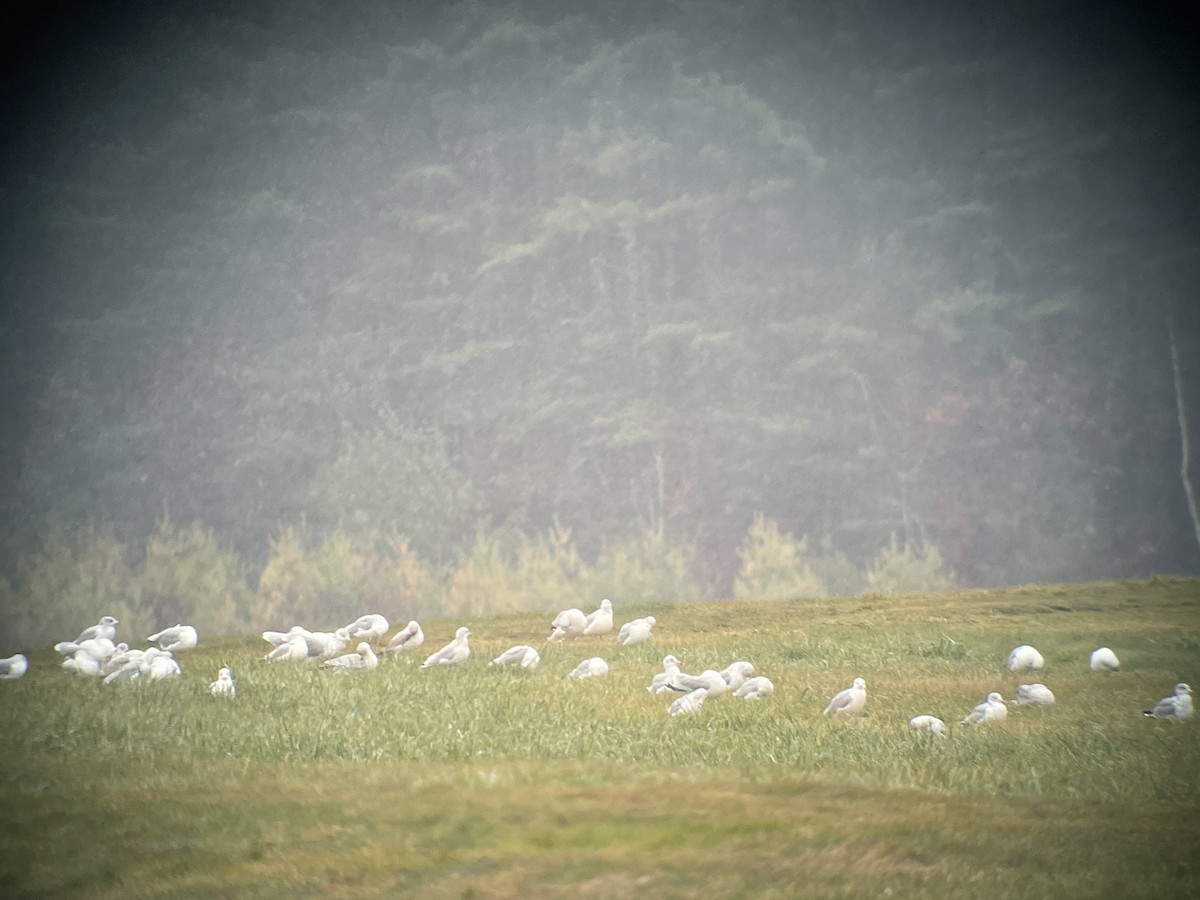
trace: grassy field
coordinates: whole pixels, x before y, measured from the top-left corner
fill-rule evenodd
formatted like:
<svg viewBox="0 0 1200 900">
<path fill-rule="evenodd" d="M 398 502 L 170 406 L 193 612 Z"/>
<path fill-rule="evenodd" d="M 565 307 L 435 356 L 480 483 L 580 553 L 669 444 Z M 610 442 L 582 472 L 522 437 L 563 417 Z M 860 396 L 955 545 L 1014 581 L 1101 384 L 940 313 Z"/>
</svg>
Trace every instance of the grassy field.
<svg viewBox="0 0 1200 900">
<path fill-rule="evenodd" d="M 0 684 L 0 810 L 0 891 L 4 896 L 147 897 L 631 897 L 1198 897 L 1200 887 L 1200 720 L 1173 724 L 1140 715 L 1179 680 L 1200 683 L 1200 581 L 1157 580 L 771 604 L 616 604 L 616 621 L 651 613 L 659 619 L 653 644 L 621 649 L 610 635 L 545 648 L 536 672 L 488 669 L 487 660 L 515 642 L 540 643 L 550 617 L 533 614 L 466 622 L 426 622 L 427 652 L 447 641 L 458 623 L 471 626 L 473 656 L 459 668 L 419 671 L 415 660 L 387 659 L 373 672 L 338 678 L 307 665 L 261 662 L 267 645 L 256 638 L 207 639 L 181 658 L 184 676 L 171 682 L 106 686 L 65 676 L 53 651 L 36 651 L 24 680 Z M 777 686 L 769 701 L 711 700 L 697 716 L 667 717 L 667 700 L 643 690 L 669 651 L 691 672 L 747 658 Z M 992 689 L 1010 699 L 1021 681 L 1044 681 L 1059 697 L 1053 708 L 1011 708 L 1006 722 L 974 729 L 954 726 L 946 740 L 912 734 L 907 718 L 929 712 L 955 723 Z M 869 698 L 864 716 L 837 722 L 820 715 L 826 700 L 857 676 L 866 678 Z M 1008 649 L 1028 641 L 1047 658 L 1044 672 L 1019 677 L 1003 668 Z M 1109 676 L 1088 672 L 1087 654 L 1102 643 L 1117 650 L 1123 670 Z M 207 685 L 225 664 L 232 666 L 240 695 L 230 703 L 210 697 Z M 608 659 L 610 675 L 577 683 L 564 674 L 591 654 Z"/>
</svg>

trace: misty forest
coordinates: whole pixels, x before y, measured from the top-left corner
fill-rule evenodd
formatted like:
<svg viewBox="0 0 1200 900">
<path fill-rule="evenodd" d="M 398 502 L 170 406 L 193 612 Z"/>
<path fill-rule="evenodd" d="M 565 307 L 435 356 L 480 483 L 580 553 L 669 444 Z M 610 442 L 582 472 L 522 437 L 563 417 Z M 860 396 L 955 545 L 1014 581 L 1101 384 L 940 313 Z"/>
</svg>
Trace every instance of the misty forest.
<svg viewBox="0 0 1200 900">
<path fill-rule="evenodd" d="M 138 3 L 37 26 L 6 62 L 2 160 L 0 523 L 0 650 L 47 641 L 111 611 L 137 630 L 190 619 L 206 634 L 342 620 L 368 610 L 399 618 L 560 608 L 565 600 L 783 598 L 1200 572 L 1193 482 L 1200 480 L 1200 219 L 1197 82 L 1169 4 L 1126 9 L 1045 2 L 998 5 L 710 1 L 312 3 Z"/>
</svg>

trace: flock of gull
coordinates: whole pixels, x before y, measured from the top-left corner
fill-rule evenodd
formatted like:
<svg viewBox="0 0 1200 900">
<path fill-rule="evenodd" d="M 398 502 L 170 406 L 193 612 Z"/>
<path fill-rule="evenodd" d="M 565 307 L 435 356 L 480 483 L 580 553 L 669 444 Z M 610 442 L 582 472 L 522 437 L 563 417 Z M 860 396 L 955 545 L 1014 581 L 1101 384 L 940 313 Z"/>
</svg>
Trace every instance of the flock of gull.
<svg viewBox="0 0 1200 900">
<path fill-rule="evenodd" d="M 384 615 L 368 614 L 332 632 L 311 631 L 296 625 L 286 632 L 266 631 L 261 635 L 273 648 L 262 658 L 272 662 L 309 662 L 340 674 L 376 669 L 381 655 L 407 654 L 423 646 L 426 637 L 418 621 L 411 621 L 384 643 L 390 626 Z M 182 671 L 174 654 L 195 648 L 199 639 L 195 627 L 179 624 L 148 636 L 149 648 L 137 649 L 116 641 L 117 619 L 105 615 L 96 625 L 88 627 L 73 640 L 57 643 L 54 649 L 63 655 L 62 670 L 77 676 L 102 679 L 104 684 L 141 679 L 155 681 L 178 676 Z M 769 678 L 755 674 L 752 663 L 739 659 L 720 670 L 706 669 L 694 675 L 682 672 L 678 658 L 668 653 L 645 689 L 652 694 L 673 697 L 666 709 L 670 716 L 698 713 L 706 701 L 727 694 L 748 701 L 771 697 L 775 687 Z M 610 634 L 614 629 L 613 606 L 607 598 L 590 615 L 575 607 L 559 612 L 550 623 L 549 643 Z M 866 682 L 860 676 L 830 699 L 822 714 L 836 717 L 861 715 L 867 704 Z M 1182 720 L 1193 716 L 1191 688 L 1182 682 L 1143 714 L 1149 717 Z M 460 664 L 470 657 L 469 628 L 461 625 L 450 642 L 425 658 L 420 669 Z M 1006 719 L 1007 703 L 999 692 L 992 692 L 960 720 L 960 725 L 977 726 Z M 488 665 L 536 670 L 542 659 L 536 646 L 518 643 L 496 656 Z M 651 641 L 656 618 L 649 616 L 628 621 L 617 629 L 617 644 L 627 647 Z M 1035 672 L 1045 667 L 1043 656 L 1029 644 L 1012 649 L 1006 667 L 1012 672 Z M 1013 703 L 1018 706 L 1043 706 L 1055 703 L 1054 693 L 1043 683 L 1019 684 Z M 608 675 L 608 662 L 597 655 L 583 660 L 567 675 L 577 680 Z M 1114 651 L 1102 646 L 1091 653 L 1088 666 L 1094 672 L 1113 672 L 1121 667 Z M 923 714 L 912 717 L 908 723 L 915 732 L 946 736 L 946 723 L 935 715 Z M 0 680 L 17 680 L 27 672 L 28 658 L 19 654 L 0 660 Z M 222 667 L 209 688 L 214 696 L 233 699 L 237 692 L 230 667 Z M 342 652 L 353 643 L 354 652 Z"/>
</svg>

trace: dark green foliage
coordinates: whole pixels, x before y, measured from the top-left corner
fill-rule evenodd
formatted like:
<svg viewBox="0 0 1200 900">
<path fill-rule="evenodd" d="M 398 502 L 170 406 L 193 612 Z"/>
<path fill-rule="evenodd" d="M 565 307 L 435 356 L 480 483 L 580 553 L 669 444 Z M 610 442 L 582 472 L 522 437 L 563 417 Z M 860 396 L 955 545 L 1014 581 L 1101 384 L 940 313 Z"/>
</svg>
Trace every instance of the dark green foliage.
<svg viewBox="0 0 1200 900">
<path fill-rule="evenodd" d="M 970 11 L 951 3 L 911 12 L 885 3 L 717 2 L 677 5 L 619 3 L 567 10 L 552 4 L 364 4 L 354 16 L 284 2 L 158 11 L 91 33 L 45 68 L 35 107 L 5 126 L 15 139 L 0 171 L 0 202 L 18 214 L 5 231 L 0 373 L 8 402 L 0 435 L 3 548 L 11 590 L 29 581 L 21 560 L 98 519 L 127 547 L 142 547 L 164 513 L 189 527 L 152 551 L 225 560 L 213 584 L 239 580 L 225 547 L 265 578 L 254 614 L 479 606 L 463 585 L 450 600 L 413 587 L 507 535 L 538 535 L 563 522 L 587 564 L 636 567 L 621 555 L 649 533 L 682 556 L 659 574 L 675 591 L 730 596 L 740 568 L 737 549 L 756 512 L 815 543 L 811 572 L 833 593 L 847 593 L 894 534 L 901 552 L 933 545 L 962 584 L 989 584 L 1196 569 L 1198 562 L 1178 481 L 1179 431 L 1166 344 L 1167 309 L 1174 308 L 1192 409 L 1199 395 L 1196 315 L 1189 312 L 1198 267 L 1196 107 L 1189 74 L 1170 53 L 1147 53 L 1148 15 L 1087 9 L 1062 20 L 1053 3 Z M 195 576 L 186 592 L 169 577 L 146 587 L 156 616 L 183 590 L 220 620 L 245 621 L 244 597 L 229 605 Z M 300 522 L 309 573 L 287 578 L 271 566 Z M 389 595 L 395 535 L 421 561 L 408 589 Z"/>
</svg>

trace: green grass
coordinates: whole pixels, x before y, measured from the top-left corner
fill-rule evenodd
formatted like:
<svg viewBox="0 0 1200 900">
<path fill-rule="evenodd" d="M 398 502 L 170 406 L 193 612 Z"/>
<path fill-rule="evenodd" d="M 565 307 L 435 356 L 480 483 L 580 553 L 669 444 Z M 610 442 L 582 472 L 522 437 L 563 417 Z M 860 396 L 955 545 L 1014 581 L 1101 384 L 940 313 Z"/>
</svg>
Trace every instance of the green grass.
<svg viewBox="0 0 1200 900">
<path fill-rule="evenodd" d="M 1157 579 L 1147 581 L 804 602 L 617 605 L 617 619 L 650 612 L 659 619 L 654 644 L 620 649 L 611 636 L 544 648 L 542 666 L 534 672 L 488 669 L 486 661 L 510 644 L 540 640 L 548 617 L 534 614 L 471 621 L 473 657 L 459 668 L 419 671 L 415 660 L 388 659 L 374 672 L 338 678 L 305 665 L 262 663 L 266 645 L 254 638 L 210 638 L 181 658 L 184 676 L 168 683 L 105 686 L 64 676 L 52 651 L 36 651 L 26 679 L 0 685 L 0 730 L 7 744 L 0 769 L 0 801 L 7 823 L 0 839 L 0 880 L 5 896 L 149 897 L 398 896 L 460 897 L 803 896 L 1027 897 L 1031 896 L 1200 897 L 1200 722 L 1152 722 L 1139 714 L 1180 680 L 1200 681 L 1200 581 Z M 776 683 L 775 697 L 759 703 L 713 699 L 695 716 L 672 719 L 643 687 L 669 651 L 691 672 L 746 658 Z M 1011 698 L 1018 682 L 1035 680 L 1053 687 L 1059 703 L 1043 710 L 1011 707 L 1006 723 L 975 729 L 953 727 L 944 741 L 909 733 L 907 718 L 925 712 L 955 723 L 991 689 Z M 819 714 L 829 696 L 861 674 L 868 682 L 866 716 L 833 722 Z M 1008 649 L 1027 641 L 1048 661 L 1043 673 L 1019 677 L 1003 668 Z M 213 699 L 206 688 L 222 664 L 232 665 L 240 694 L 233 703 Z M 1087 671 L 1087 654 L 1102 643 L 1116 649 L 1124 669 L 1110 676 Z M 609 660 L 610 676 L 575 683 L 564 674 L 590 654 Z M 450 637 L 457 622 L 427 622 L 429 650 Z"/>
</svg>

